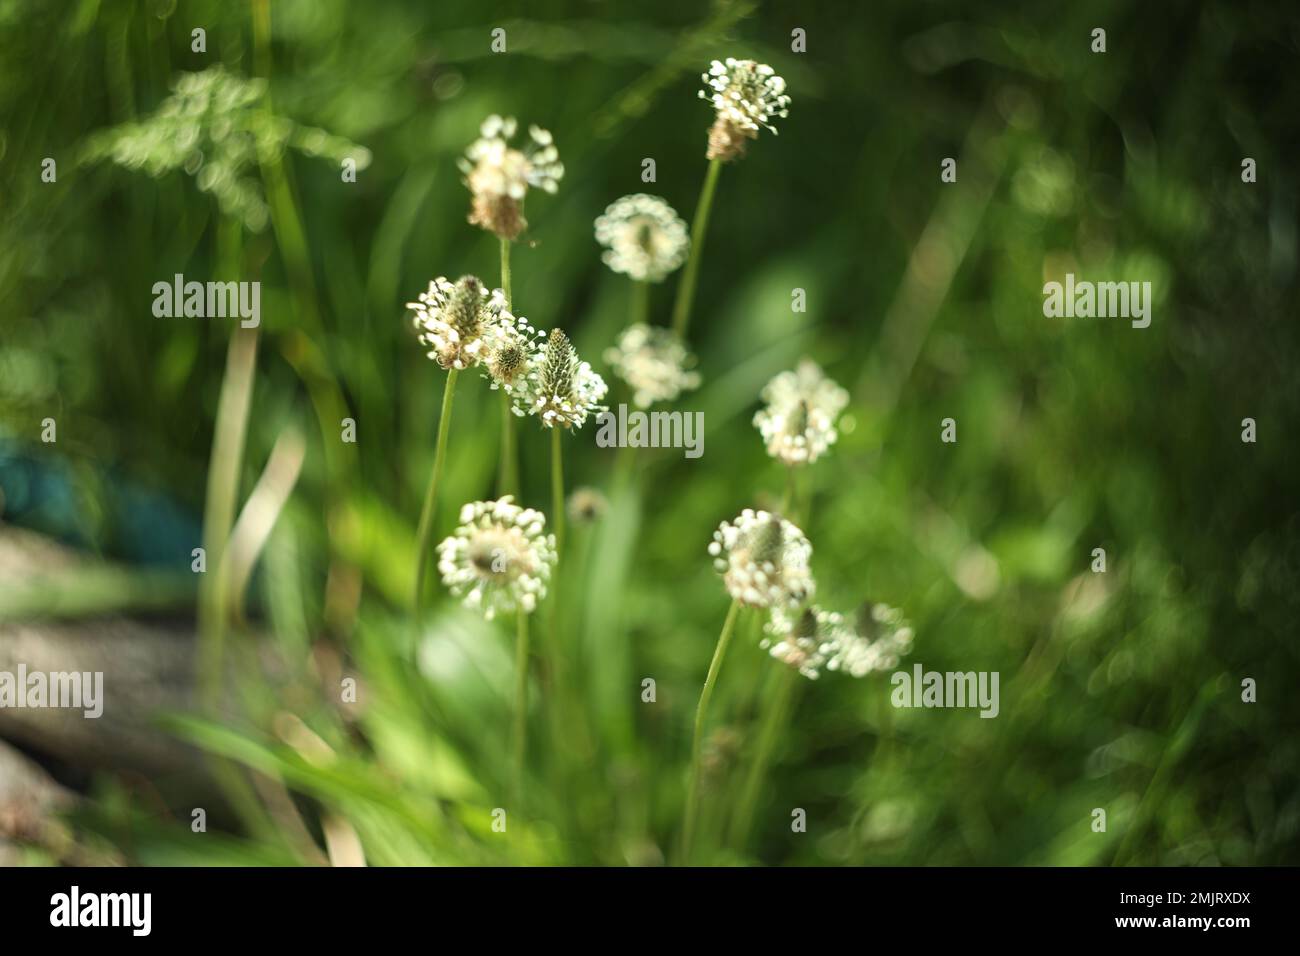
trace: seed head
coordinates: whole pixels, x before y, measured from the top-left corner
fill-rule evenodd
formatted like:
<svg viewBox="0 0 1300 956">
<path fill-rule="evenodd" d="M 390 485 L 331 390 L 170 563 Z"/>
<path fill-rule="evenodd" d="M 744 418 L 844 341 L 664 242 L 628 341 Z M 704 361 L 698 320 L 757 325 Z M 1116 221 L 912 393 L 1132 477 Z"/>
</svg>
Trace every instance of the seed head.
<svg viewBox="0 0 1300 956">
<path fill-rule="evenodd" d="M 636 194 L 623 197 L 608 206 L 604 214 L 595 220 L 595 237 L 606 248 L 601 258 L 613 271 L 625 274 L 635 280 L 659 282 L 684 263 L 689 246 L 686 224 L 665 200 L 646 194 Z"/>
<path fill-rule="evenodd" d="M 516 415 L 536 415 L 544 427 L 580 428 L 592 412 L 605 410 L 599 403 L 609 391 L 603 378 L 579 357 L 563 331 L 557 328 L 552 330 L 548 339 L 529 360 L 528 370 L 512 392 L 513 407 Z"/>
<path fill-rule="evenodd" d="M 914 632 L 900 610 L 881 603 L 865 602 L 858 611 L 855 627 L 849 629 L 840 637 L 827 662 L 827 669 L 842 671 L 854 677 L 861 677 L 874 671 L 890 670 L 897 666 L 900 658 L 910 652 Z"/>
<path fill-rule="evenodd" d="M 672 402 L 683 392 L 697 388 L 701 381 L 700 375 L 692 369 L 696 360 L 675 333 L 665 327 L 636 324 L 629 327 L 621 334 L 617 344 L 604 352 L 604 359 L 633 391 L 633 401 L 639 407 L 646 408 L 659 401 Z"/>
<path fill-rule="evenodd" d="M 776 659 L 794 668 L 811 680 L 816 680 L 828 663 L 840 640 L 847 632 L 841 615 L 811 605 L 798 613 L 782 607 L 773 607 L 764 629 L 766 635 L 760 643 Z"/>
<path fill-rule="evenodd" d="M 485 336 L 487 329 L 509 313 L 501 290 L 488 291 L 476 277 L 466 276 L 453 283 L 445 277 L 434 278 L 416 302 L 407 302 L 407 308 L 415 313 L 414 322 L 420 342 L 429 349 L 428 357 L 436 361 L 445 369 L 464 369 L 477 365 L 482 361 L 486 348 Z"/>
<path fill-rule="evenodd" d="M 535 126 L 529 128 L 529 143 L 522 151 L 509 145 L 517 129 L 516 119 L 491 115 L 481 125 L 480 137 L 471 144 L 459 164 L 473 199 L 468 221 L 508 240 L 515 240 L 528 226 L 523 214 L 524 199 L 531 186 L 553 194 L 565 172 L 550 132 Z"/>
<path fill-rule="evenodd" d="M 567 510 L 570 518 L 576 524 L 586 525 L 595 523 L 603 517 L 608 508 L 608 502 L 606 498 L 599 490 L 583 486 L 575 489 L 569 497 L 567 504 Z"/>
<path fill-rule="evenodd" d="M 556 395 L 568 394 L 572 390 L 577 356 L 566 334 L 562 329 L 556 328 L 551 331 L 541 369 L 541 386 L 544 391 Z"/>
<path fill-rule="evenodd" d="M 790 466 L 814 462 L 839 438 L 834 422 L 849 400 L 848 392 L 823 375 L 821 368 L 810 360 L 804 359 L 795 370 L 780 373 L 767 384 L 761 393 L 766 406 L 755 415 L 754 424 L 760 431 L 769 454 Z"/>
<path fill-rule="evenodd" d="M 710 130 L 707 158 L 731 161 L 743 155 L 747 140 L 757 139 L 760 127 L 767 129 L 775 135 L 777 131 L 770 121 L 774 117 L 787 117 L 790 98 L 785 92 L 785 82 L 770 66 L 753 61 L 729 58 L 724 62 L 713 60 L 708 73 L 701 75 L 706 88 L 700 91 L 700 98 L 710 101 L 715 111 L 715 121 Z"/>
<path fill-rule="evenodd" d="M 801 604 L 814 594 L 815 586 L 809 568 L 812 548 L 802 531 L 789 521 L 767 512 L 745 509 L 734 521 L 722 523 L 714 534 L 709 550 L 731 596 L 746 606 L 761 608 Z"/>
<path fill-rule="evenodd" d="M 541 512 L 516 506 L 511 495 L 494 501 L 483 501 L 466 504 L 461 511 L 459 528 L 438 545 L 439 569 L 446 587 L 467 606 L 481 611 L 489 621 L 499 613 L 521 612 L 530 614 L 545 596 L 546 588 L 556 556 L 554 535 L 545 534 L 545 517 Z"/>
<path fill-rule="evenodd" d="M 511 395 L 520 384 L 525 376 L 531 360 L 538 354 L 543 333 L 533 328 L 527 318 L 513 315 L 509 310 L 503 310 L 497 320 L 489 324 L 484 333 L 485 353 L 483 361 L 484 377 L 490 381 L 492 389 L 501 389 Z"/>
<path fill-rule="evenodd" d="M 767 635 L 760 644 L 776 659 L 796 668 L 807 677 L 815 680 L 823 670 L 841 672 L 857 678 L 896 667 L 900 657 L 910 651 L 913 633 L 900 611 L 883 604 L 866 602 L 857 614 L 855 624 L 848 623 L 841 614 L 812 606 L 797 614 L 785 608 L 774 607 L 764 629 Z"/>
</svg>

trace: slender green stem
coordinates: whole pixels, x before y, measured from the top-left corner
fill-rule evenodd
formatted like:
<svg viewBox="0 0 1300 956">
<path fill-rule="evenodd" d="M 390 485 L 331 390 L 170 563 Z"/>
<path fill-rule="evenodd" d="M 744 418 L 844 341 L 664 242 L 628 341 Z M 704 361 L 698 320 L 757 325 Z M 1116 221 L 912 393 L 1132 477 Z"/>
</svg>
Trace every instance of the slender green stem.
<svg viewBox="0 0 1300 956">
<path fill-rule="evenodd" d="M 557 556 L 562 555 L 565 533 L 565 502 L 561 438 L 562 430 L 558 427 L 552 427 L 552 434 L 552 520 L 555 531 Z"/>
<path fill-rule="evenodd" d="M 453 368 L 448 371 L 443 395 L 441 412 L 436 440 L 435 456 L 418 524 L 416 570 L 414 589 L 414 619 L 417 630 L 421 624 L 423 604 L 423 595 L 427 559 L 430 548 L 436 509 L 437 491 L 445 457 L 458 370 Z"/>
<path fill-rule="evenodd" d="M 501 394 L 502 416 L 500 456 L 498 478 L 498 495 L 518 495 L 518 472 L 514 417 L 510 396 L 502 389 Z M 504 292 L 508 308 L 513 306 L 511 279 L 510 254 L 511 242 L 501 237 L 500 242 L 500 259 L 501 287 Z"/>
<path fill-rule="evenodd" d="M 508 306 L 511 306 L 513 302 L 511 284 L 510 253 L 511 242 L 504 238 L 500 238 L 500 259 L 501 285 Z"/>
<path fill-rule="evenodd" d="M 672 325 L 673 331 L 685 340 L 698 276 L 698 270 L 715 190 L 722 164 L 721 160 L 715 159 L 710 162 L 691 228 L 691 246 L 688 260 L 679 285 L 674 306 Z"/>
<path fill-rule="evenodd" d="M 547 613 L 550 639 L 547 649 L 550 675 L 553 681 L 557 706 L 553 711 L 553 716 L 559 720 L 562 707 L 571 702 L 571 698 L 567 691 L 567 678 L 564 649 L 561 638 L 561 577 L 555 575 L 553 593 Z M 564 560 L 563 553 L 566 525 L 562 449 L 562 429 L 552 426 L 551 471 L 552 495 L 552 525 L 555 533 L 557 563 Z M 561 742 L 564 728 L 560 727 L 557 732 L 557 743 Z"/>
<path fill-rule="evenodd" d="M 498 479 L 498 496 L 518 495 L 518 468 L 517 463 L 514 415 L 510 395 L 501 389 L 501 437 L 500 460 Z"/>
<path fill-rule="evenodd" d="M 521 609 L 517 613 L 517 624 L 513 724 L 513 782 L 514 798 L 517 803 L 521 797 L 526 753 L 527 711 L 527 691 L 529 664 L 529 625 L 527 613 Z"/>
<path fill-rule="evenodd" d="M 742 795 L 735 821 L 734 835 L 736 846 L 742 849 L 748 836 L 763 781 L 775 747 L 788 720 L 798 675 L 796 668 L 782 665 L 776 680 L 777 685 L 760 727 L 754 759 L 742 790 Z"/>
<path fill-rule="evenodd" d="M 560 773 L 567 787 L 574 774 L 587 767 L 591 748 L 579 710 L 579 696 L 571 691 L 569 663 L 563 637 L 564 629 L 562 583 L 571 576 L 552 574 L 552 595 L 546 611 L 549 640 L 545 642 L 543 666 L 550 681 L 547 698 L 547 710 Z M 557 562 L 567 568 L 565 552 L 566 522 L 562 450 L 562 429 L 558 426 L 551 429 L 552 526 L 555 534 Z M 575 804 L 571 804 L 569 809 L 580 817 Z"/>
<path fill-rule="evenodd" d="M 796 474 L 794 466 L 787 466 L 785 489 L 781 505 L 781 516 L 793 521 L 793 516 L 791 510 L 795 504 L 796 482 Z"/>
<path fill-rule="evenodd" d="M 682 862 L 690 863 L 698 808 L 703 732 L 709 704 L 740 608 L 739 601 L 733 600 L 722 628 L 698 703 L 694 726 L 690 775 L 688 788 L 682 846 Z"/>
<path fill-rule="evenodd" d="M 646 324 L 649 313 L 649 297 L 650 287 L 649 282 L 642 280 L 632 280 L 631 300 L 629 312 L 629 325 Z"/>
</svg>

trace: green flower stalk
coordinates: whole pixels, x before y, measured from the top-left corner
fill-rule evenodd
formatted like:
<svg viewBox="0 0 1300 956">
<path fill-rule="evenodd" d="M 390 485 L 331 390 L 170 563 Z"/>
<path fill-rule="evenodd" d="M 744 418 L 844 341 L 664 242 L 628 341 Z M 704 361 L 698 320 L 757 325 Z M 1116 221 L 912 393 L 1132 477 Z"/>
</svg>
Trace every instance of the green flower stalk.
<svg viewBox="0 0 1300 956">
<path fill-rule="evenodd" d="M 561 436 L 560 430 L 552 429 L 552 508 L 556 518 L 555 522 L 557 545 L 557 550 L 563 550 L 565 531 L 565 501 Z"/>
<path fill-rule="evenodd" d="M 420 343 L 428 349 L 428 356 L 448 372 L 435 443 L 435 455 L 425 494 L 417 531 L 417 550 L 413 605 L 417 627 L 421 617 L 426 568 L 436 514 L 438 487 L 445 460 L 457 377 L 460 371 L 479 365 L 488 356 L 489 346 L 499 326 L 513 324 L 515 320 L 507 308 L 501 289 L 490 293 L 476 277 L 466 276 L 453 283 L 444 277 L 434 279 L 416 301 L 406 305 L 412 311 Z"/>
<path fill-rule="evenodd" d="M 738 600 L 733 599 L 723 625 L 698 702 L 694 724 L 690 771 L 686 803 L 682 845 L 682 860 L 687 863 L 691 860 L 699 803 L 699 787 L 704 726 L 706 722 L 708 707 L 735 625 L 741 604 Z"/>
<path fill-rule="evenodd" d="M 435 444 L 435 456 L 428 481 L 417 528 L 417 549 L 413 604 L 415 621 L 418 628 L 422 618 L 424 582 L 436 508 L 438 486 L 444 464 L 458 370 L 452 369 L 448 374 L 444 387 L 441 410 Z"/>
<path fill-rule="evenodd" d="M 512 408 L 516 415 L 535 417 L 542 427 L 552 431 L 551 466 L 552 504 L 557 552 L 563 552 L 565 527 L 562 432 L 581 428 L 593 413 L 605 409 L 599 403 L 607 393 L 606 383 L 587 363 L 581 360 L 564 332 L 558 328 L 552 330 L 544 343 L 528 354 L 523 370 L 518 372 L 511 388 Z M 567 679 L 563 655 L 560 651 L 560 626 L 559 591 L 548 610 L 551 638 L 549 642 L 550 666 L 556 688 L 555 699 L 559 707 L 567 706 L 570 699 L 565 690 Z"/>
<path fill-rule="evenodd" d="M 642 280 L 633 280 L 631 286 L 629 312 L 630 321 L 628 325 L 635 326 L 646 324 L 649 313 L 649 297 L 650 293 L 649 282 Z"/>
<path fill-rule="evenodd" d="M 766 512 L 746 509 L 733 521 L 723 521 L 708 549 L 733 601 L 718 641 L 696 712 L 682 846 L 683 860 L 689 862 L 693 846 L 699 800 L 700 758 L 709 702 L 741 607 L 766 608 L 786 608 L 800 605 L 812 596 L 815 586 L 809 570 L 812 548 L 802 531 L 787 520 Z"/>
<path fill-rule="evenodd" d="M 760 128 L 777 134 L 771 119 L 787 117 L 790 98 L 785 92 L 785 82 L 770 66 L 753 61 L 728 58 L 725 62 L 714 60 L 708 73 L 701 75 L 706 88 L 700 91 L 700 98 L 709 101 L 715 110 L 715 119 L 709 133 L 706 155 L 709 165 L 691 227 L 692 247 L 674 305 L 672 327 L 680 338 L 686 339 L 704 241 L 722 164 L 735 161 L 743 156 L 748 141 L 757 139 Z"/>
<path fill-rule="evenodd" d="M 678 286 L 672 317 L 672 330 L 680 338 L 685 339 L 688 329 L 704 241 L 707 230 L 717 183 L 723 160 L 715 158 L 710 160 L 704 184 L 697 205 L 691 227 L 692 242 L 688 261 Z"/>
<path fill-rule="evenodd" d="M 498 481 L 498 494 L 515 494 L 518 490 L 517 457 L 514 423 L 509 394 L 503 390 L 501 396 L 502 420 L 501 446 Z M 508 309 L 512 302 L 510 254 L 511 241 L 503 236 L 499 238 L 500 254 L 501 285 Z"/>
<path fill-rule="evenodd" d="M 512 767 L 514 798 L 518 803 L 522 796 L 527 749 L 527 692 L 529 665 L 529 617 L 521 609 L 516 615 L 516 645 L 512 740 Z"/>
</svg>

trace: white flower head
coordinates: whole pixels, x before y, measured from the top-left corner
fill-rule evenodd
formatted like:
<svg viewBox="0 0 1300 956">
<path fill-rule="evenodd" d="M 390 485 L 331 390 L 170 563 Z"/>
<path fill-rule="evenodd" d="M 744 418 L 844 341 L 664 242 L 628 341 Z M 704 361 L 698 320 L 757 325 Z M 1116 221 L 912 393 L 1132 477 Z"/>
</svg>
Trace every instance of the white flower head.
<svg viewBox="0 0 1300 956">
<path fill-rule="evenodd" d="M 429 349 L 428 356 L 445 369 L 465 369 L 479 364 L 484 357 L 486 346 L 485 336 L 490 328 L 509 313 L 501 290 L 489 291 L 475 276 L 465 276 L 453 283 L 444 276 L 431 281 L 427 290 L 414 302 L 407 303 L 407 308 L 414 312 L 414 323 L 420 342 Z"/>
<path fill-rule="evenodd" d="M 554 194 L 565 172 L 550 132 L 535 126 L 530 127 L 527 145 L 521 150 L 510 145 L 518 128 L 515 119 L 491 115 L 482 124 L 479 138 L 472 143 L 459 163 L 473 199 L 469 222 L 512 241 L 528 226 L 523 214 L 523 201 L 530 187 Z"/>
<path fill-rule="evenodd" d="M 605 381 L 587 362 L 581 361 L 565 333 L 556 327 L 531 359 L 527 372 L 511 393 L 514 414 L 536 416 L 544 427 L 580 428 L 592 413 L 605 410 L 600 403 L 609 390 Z"/>
<path fill-rule="evenodd" d="M 804 533 L 789 521 L 767 512 L 746 509 L 733 521 L 724 521 L 715 532 L 708 549 L 714 560 L 715 569 L 723 575 L 725 586 L 732 597 L 746 606 L 762 608 L 802 604 L 813 595 L 816 588 L 809 569 L 812 547 Z"/>
<path fill-rule="evenodd" d="M 715 110 L 715 121 L 710 131 L 707 158 L 729 161 L 743 155 L 746 140 L 756 139 L 761 128 L 777 133 L 771 120 L 788 116 L 789 96 L 785 93 L 786 83 L 770 66 L 746 59 L 728 58 L 724 61 L 712 60 L 709 72 L 701 75 L 705 88 L 699 92 L 700 98 L 709 101 Z"/>
<path fill-rule="evenodd" d="M 753 423 L 759 429 L 769 454 L 790 466 L 815 462 L 838 438 L 835 421 L 850 399 L 847 391 L 825 376 L 819 366 L 809 359 L 803 359 L 795 370 L 780 373 L 767 384 L 761 393 L 766 406 L 755 414 Z"/>
<path fill-rule="evenodd" d="M 910 652 L 914 634 L 913 630 L 899 609 L 880 603 L 866 602 L 859 611 L 855 628 L 845 628 L 832 648 L 828 649 L 827 669 L 847 673 L 854 677 L 862 677 L 871 672 L 890 670 L 897 666 L 900 658 Z"/>
<path fill-rule="evenodd" d="M 607 207 L 606 212 L 595 220 L 595 237 L 600 244 L 606 247 L 601 260 L 615 272 L 625 274 L 635 280 L 659 282 L 685 262 L 689 246 L 686 224 L 665 200 L 646 194 L 635 194 L 622 197 Z"/>
<path fill-rule="evenodd" d="M 616 374 L 632 388 L 634 404 L 646 409 L 657 401 L 672 402 L 683 392 L 700 387 L 700 374 L 692 370 L 696 360 L 675 333 L 665 327 L 636 324 L 625 329 L 614 346 L 605 351 L 604 358 Z"/>
<path fill-rule="evenodd" d="M 483 334 L 485 346 L 482 364 L 484 377 L 490 381 L 492 389 L 502 389 L 509 395 L 523 386 L 530 365 L 538 355 L 544 333 L 534 328 L 525 317 L 515 315 L 507 309 L 503 309 L 495 321 L 488 324 Z"/>
<path fill-rule="evenodd" d="M 555 535 L 545 533 L 545 517 L 541 512 L 516 505 L 511 495 L 498 500 L 473 502 L 463 506 L 456 531 L 438 545 L 439 571 L 446 586 L 466 606 L 482 612 L 486 619 L 516 611 L 532 613 L 544 597 L 556 556 Z"/>
<path fill-rule="evenodd" d="M 801 612 L 778 606 L 771 609 L 769 620 L 763 627 L 768 636 L 762 639 L 760 646 L 768 650 L 772 657 L 794 668 L 809 679 L 817 679 L 832 657 L 847 632 L 841 615 L 815 606 L 807 607 Z"/>
</svg>

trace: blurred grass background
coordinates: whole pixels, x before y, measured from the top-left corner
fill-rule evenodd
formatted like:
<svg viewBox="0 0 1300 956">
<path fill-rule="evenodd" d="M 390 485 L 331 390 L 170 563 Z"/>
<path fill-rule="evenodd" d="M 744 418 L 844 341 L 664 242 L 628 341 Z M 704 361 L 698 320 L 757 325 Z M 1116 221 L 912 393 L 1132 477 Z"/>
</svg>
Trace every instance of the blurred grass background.
<svg viewBox="0 0 1300 956">
<path fill-rule="evenodd" d="M 702 3 L 274 1 L 267 48 L 255 48 L 249 5 L 188 0 L 0 1 L 0 517 L 93 554 L 98 574 L 0 581 L 0 619 L 123 617 L 193 626 L 192 575 L 230 322 L 153 318 L 153 282 L 222 277 L 222 210 L 184 171 L 154 177 L 85 158 L 93 134 L 149 116 L 180 74 L 222 65 L 235 76 L 267 75 L 274 113 L 364 146 L 372 160 L 349 185 L 335 162 L 294 151 L 246 171 L 271 204 L 265 229 L 244 230 L 238 268 L 262 282 L 262 325 L 241 489 L 245 497 L 286 429 L 306 436 L 303 472 L 272 534 L 234 639 L 227 720 L 171 714 L 165 729 L 253 770 L 269 821 L 223 817 L 204 838 L 190 833 L 188 803 L 159 786 L 155 800 L 110 760 L 87 774 L 35 753 L 82 795 L 70 819 L 77 837 L 134 863 L 292 863 L 364 856 L 371 863 L 660 863 L 680 827 L 692 712 L 728 601 L 704 550 L 719 520 L 778 499 L 784 478 L 749 423 L 763 383 L 807 354 L 854 394 L 837 447 L 805 475 L 820 602 L 847 610 L 868 596 L 903 608 L 917 627 L 910 667 L 1001 672 L 1001 714 L 889 708 L 887 675 L 804 684 L 769 776 L 753 840 L 722 839 L 776 668 L 743 618 L 715 700 L 704 824 L 712 861 L 784 864 L 1294 864 L 1300 824 L 1296 622 L 1300 543 L 1297 467 L 1297 14 L 1287 3 L 995 5 Z M 654 191 L 689 219 L 702 181 L 709 108 L 695 97 L 701 70 L 726 55 L 771 62 L 793 95 L 790 117 L 721 175 L 691 332 L 706 384 L 680 406 L 706 414 L 705 456 L 647 452 L 626 488 L 590 429 L 566 443 L 568 478 L 611 496 L 606 517 L 571 537 L 585 571 L 562 580 L 574 618 L 560 648 L 572 681 L 561 696 L 545 674 L 533 693 L 530 812 L 512 818 L 508 838 L 490 829 L 507 783 L 511 634 L 460 612 L 440 589 L 429 630 L 415 642 L 408 621 L 415 523 L 432 453 L 443 375 L 415 343 L 403 307 L 436 275 L 497 277 L 496 238 L 470 227 L 456 160 L 492 111 L 551 129 L 568 171 L 557 196 L 529 200 L 530 230 L 513 259 L 515 308 L 541 327 L 563 326 L 593 365 L 628 318 L 628 285 L 600 264 L 591 222 L 617 196 Z M 466 376 L 458 396 L 437 536 L 448 533 L 460 502 L 492 496 L 497 450 L 497 396 Z M 1153 282 L 1153 324 L 1043 318 L 1041 284 L 1071 271 L 1082 278 Z M 547 508 L 547 437 L 523 422 L 523 500 Z M 652 321 L 667 322 L 673 279 L 652 291 Z M 344 675 L 362 682 L 357 706 L 336 703 Z M 339 443 L 340 417 L 356 419 L 357 444 Z M 808 833 L 790 833 L 792 807 L 808 810 Z M 1259 681 L 1259 703 L 1239 701 L 1244 677 Z M 958 159 L 958 182 L 940 183 L 942 158 Z M 958 443 L 938 441 L 944 417 L 958 420 Z M 44 417 L 57 419 L 58 444 L 39 442 Z M 1258 161 L 1259 182 L 1241 183 L 1242 157 Z M 1258 421 L 1258 443 L 1240 442 L 1242 418 Z M 1107 549 L 1107 574 L 1089 572 L 1094 547 Z M 492 28 L 506 29 L 508 53 L 490 52 Z M 67 858 L 36 841 L 31 863 Z M 58 182 L 40 181 L 43 158 L 58 160 Z M 808 312 L 791 312 L 791 289 L 807 290 Z M 1096 26 L 1107 29 L 1107 53 L 1089 52 Z M 193 28 L 207 30 L 207 53 L 190 52 Z M 807 53 L 791 53 L 792 29 L 807 30 Z M 657 703 L 641 703 L 644 677 L 657 680 Z M 1094 807 L 1108 811 L 1107 833 L 1091 832 Z M 642 159 L 656 160 L 657 183 L 641 182 Z"/>
</svg>

